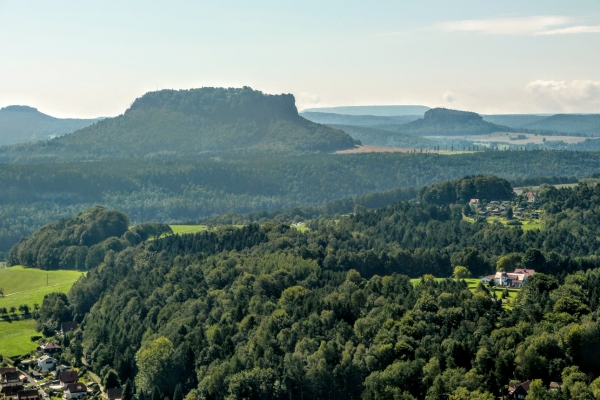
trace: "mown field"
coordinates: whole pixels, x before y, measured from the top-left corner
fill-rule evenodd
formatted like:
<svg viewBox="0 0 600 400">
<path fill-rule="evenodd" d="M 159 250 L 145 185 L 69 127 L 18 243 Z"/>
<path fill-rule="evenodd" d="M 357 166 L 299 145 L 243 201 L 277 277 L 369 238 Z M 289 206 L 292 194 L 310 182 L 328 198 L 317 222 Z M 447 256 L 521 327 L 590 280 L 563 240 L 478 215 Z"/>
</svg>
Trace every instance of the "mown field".
<svg viewBox="0 0 600 400">
<path fill-rule="evenodd" d="M 0 286 L 3 290 L 4 297 L 0 297 L 0 308 L 9 308 L 14 307 L 18 310 L 19 306 L 26 304 L 32 309 L 35 303 L 41 306 L 44 295 L 53 292 L 68 292 L 76 280 L 81 276 L 82 272 L 61 270 L 55 271 L 46 271 L 17 266 L 13 267 L 0 269 Z M 25 320 L 0 321 L 0 355 L 12 356 L 24 354 L 36 348 L 37 344 L 31 341 L 31 336 L 39 334 L 35 331 L 35 321 L 31 319 Z"/>
<path fill-rule="evenodd" d="M 40 334 L 35 331 L 35 321 L 31 319 L 26 320 L 18 320 L 10 322 L 0 322 L 0 355 L 11 357 L 25 354 L 33 350 L 37 347 L 37 342 L 32 342 L 31 337 Z"/>
<path fill-rule="evenodd" d="M 172 229 L 174 234 L 188 234 L 200 232 L 208 229 L 209 228 L 205 225 L 170 225 L 171 229 Z"/>
</svg>

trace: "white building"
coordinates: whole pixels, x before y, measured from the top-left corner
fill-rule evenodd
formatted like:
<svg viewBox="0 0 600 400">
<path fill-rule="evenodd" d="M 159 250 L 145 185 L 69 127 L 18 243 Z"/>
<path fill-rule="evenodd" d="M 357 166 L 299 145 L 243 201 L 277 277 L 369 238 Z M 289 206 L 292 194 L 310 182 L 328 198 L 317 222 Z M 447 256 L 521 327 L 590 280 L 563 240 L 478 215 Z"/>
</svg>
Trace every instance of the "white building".
<svg viewBox="0 0 600 400">
<path fill-rule="evenodd" d="M 44 355 L 37 359 L 37 364 L 40 369 L 42 372 L 46 372 L 55 367 L 57 363 L 57 360 L 47 355 Z"/>
<path fill-rule="evenodd" d="M 516 287 L 518 288 L 522 287 L 526 280 L 536 272 L 530 269 L 516 269 L 513 273 L 502 272 L 498 272 L 494 275 L 490 275 L 486 276 L 480 280 L 482 283 L 486 284 L 493 280 L 496 286 Z"/>
</svg>

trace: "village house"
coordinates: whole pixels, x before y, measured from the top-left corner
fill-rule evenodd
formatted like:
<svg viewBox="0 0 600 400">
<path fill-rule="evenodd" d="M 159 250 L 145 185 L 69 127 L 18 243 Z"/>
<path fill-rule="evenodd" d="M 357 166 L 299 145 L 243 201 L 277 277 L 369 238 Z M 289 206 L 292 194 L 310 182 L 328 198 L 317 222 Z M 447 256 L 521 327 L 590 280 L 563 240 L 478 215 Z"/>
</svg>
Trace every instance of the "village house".
<svg viewBox="0 0 600 400">
<path fill-rule="evenodd" d="M 17 400 L 38 400 L 39 398 L 39 394 L 38 390 L 34 389 L 31 389 L 27 390 L 23 390 L 18 392 L 17 395 Z"/>
<path fill-rule="evenodd" d="M 17 369 L 13 367 L 8 367 L 6 368 L 0 368 L 0 385 L 3 385 L 2 386 L 20 382 L 19 375 L 20 377 L 20 375 Z"/>
<path fill-rule="evenodd" d="M 527 379 L 527 381 L 514 385 L 509 385 L 508 389 L 509 395 L 508 394 L 508 399 L 525 399 L 530 388 L 531 381 Z"/>
<path fill-rule="evenodd" d="M 487 284 L 491 281 L 494 281 L 494 285 L 501 286 L 519 288 L 523 286 L 526 280 L 535 273 L 535 270 L 527 269 L 515 269 L 513 273 L 501 272 L 500 271 L 493 275 L 489 275 L 484 277 L 480 280 L 482 283 Z"/>
<path fill-rule="evenodd" d="M 480 204 L 480 200 L 478 199 L 471 199 L 469 203 L 472 206 L 476 206 Z"/>
<path fill-rule="evenodd" d="M 58 378 L 61 386 L 66 387 L 70 384 L 75 383 L 77 383 L 79 378 L 78 373 L 77 371 L 64 371 L 59 374 Z"/>
<path fill-rule="evenodd" d="M 87 394 L 87 390 L 88 390 L 86 385 L 80 382 L 75 382 L 77 383 L 72 383 L 68 384 L 64 393 L 64 398 L 69 399 L 79 399 L 86 396 Z"/>
<path fill-rule="evenodd" d="M 15 386 L 3 386 L 0 390 L 3 400 L 16 400 L 18 392 L 24 390 L 24 385 L 20 383 Z"/>
<path fill-rule="evenodd" d="M 12 400 L 16 398 L 18 391 L 23 390 L 24 388 L 21 380 L 19 371 L 13 367 L 8 368 L 0 368 L 0 392 L 4 400 Z"/>
<path fill-rule="evenodd" d="M 537 192 L 529 192 L 526 194 L 527 200 L 527 202 L 531 203 L 535 203 L 537 200 Z"/>
<path fill-rule="evenodd" d="M 53 342 L 48 342 L 38 347 L 43 351 L 46 353 L 54 353 L 58 352 L 62 350 L 61 346 L 58 345 Z"/>
<path fill-rule="evenodd" d="M 50 370 L 56 366 L 57 362 L 57 360 L 48 355 L 45 355 L 37 359 L 37 363 L 38 367 L 42 372 L 46 372 Z"/>
<path fill-rule="evenodd" d="M 123 394 L 122 388 L 110 388 L 112 389 L 108 389 L 106 393 L 106 396 L 108 400 L 121 400 L 122 398 L 122 392 Z"/>
</svg>

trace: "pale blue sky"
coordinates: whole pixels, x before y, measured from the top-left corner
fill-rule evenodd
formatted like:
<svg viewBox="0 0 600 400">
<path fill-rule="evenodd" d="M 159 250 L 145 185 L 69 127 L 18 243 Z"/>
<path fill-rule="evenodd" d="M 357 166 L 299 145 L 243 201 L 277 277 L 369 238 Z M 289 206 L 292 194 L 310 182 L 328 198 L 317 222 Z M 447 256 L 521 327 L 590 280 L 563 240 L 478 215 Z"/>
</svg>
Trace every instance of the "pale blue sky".
<svg viewBox="0 0 600 400">
<path fill-rule="evenodd" d="M 472 110 L 484 113 L 543 112 L 600 112 L 600 1 L 507 0 L 413 1 L 232 1 L 54 1 L 0 0 L 0 106 L 26 103 L 54 116 L 73 117 L 111 116 L 122 113 L 135 98 L 148 91 L 165 88 L 188 88 L 206 86 L 249 86 L 270 93 L 294 93 L 299 108 L 373 104 L 419 104 Z"/>
</svg>

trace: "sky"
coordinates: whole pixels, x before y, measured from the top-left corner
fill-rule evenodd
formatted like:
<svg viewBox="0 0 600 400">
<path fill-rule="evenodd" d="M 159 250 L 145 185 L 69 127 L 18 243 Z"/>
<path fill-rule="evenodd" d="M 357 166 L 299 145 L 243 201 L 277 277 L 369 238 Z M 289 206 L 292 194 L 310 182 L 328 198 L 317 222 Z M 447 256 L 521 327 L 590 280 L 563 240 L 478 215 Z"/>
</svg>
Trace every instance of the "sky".
<svg viewBox="0 0 600 400">
<path fill-rule="evenodd" d="M 33 106 L 52 116 L 80 118 L 121 115 L 137 97 L 156 89 L 184 89 L 211 86 L 237 87 L 248 86 L 270 94 L 293 93 L 299 109 L 330 106 L 415 104 L 491 113 L 600 113 L 600 1 L 557 0 L 420 0 L 318 1 L 254 0 L 186 1 L 182 0 L 122 1 L 0 0 L 0 107 L 16 104 Z"/>
</svg>

